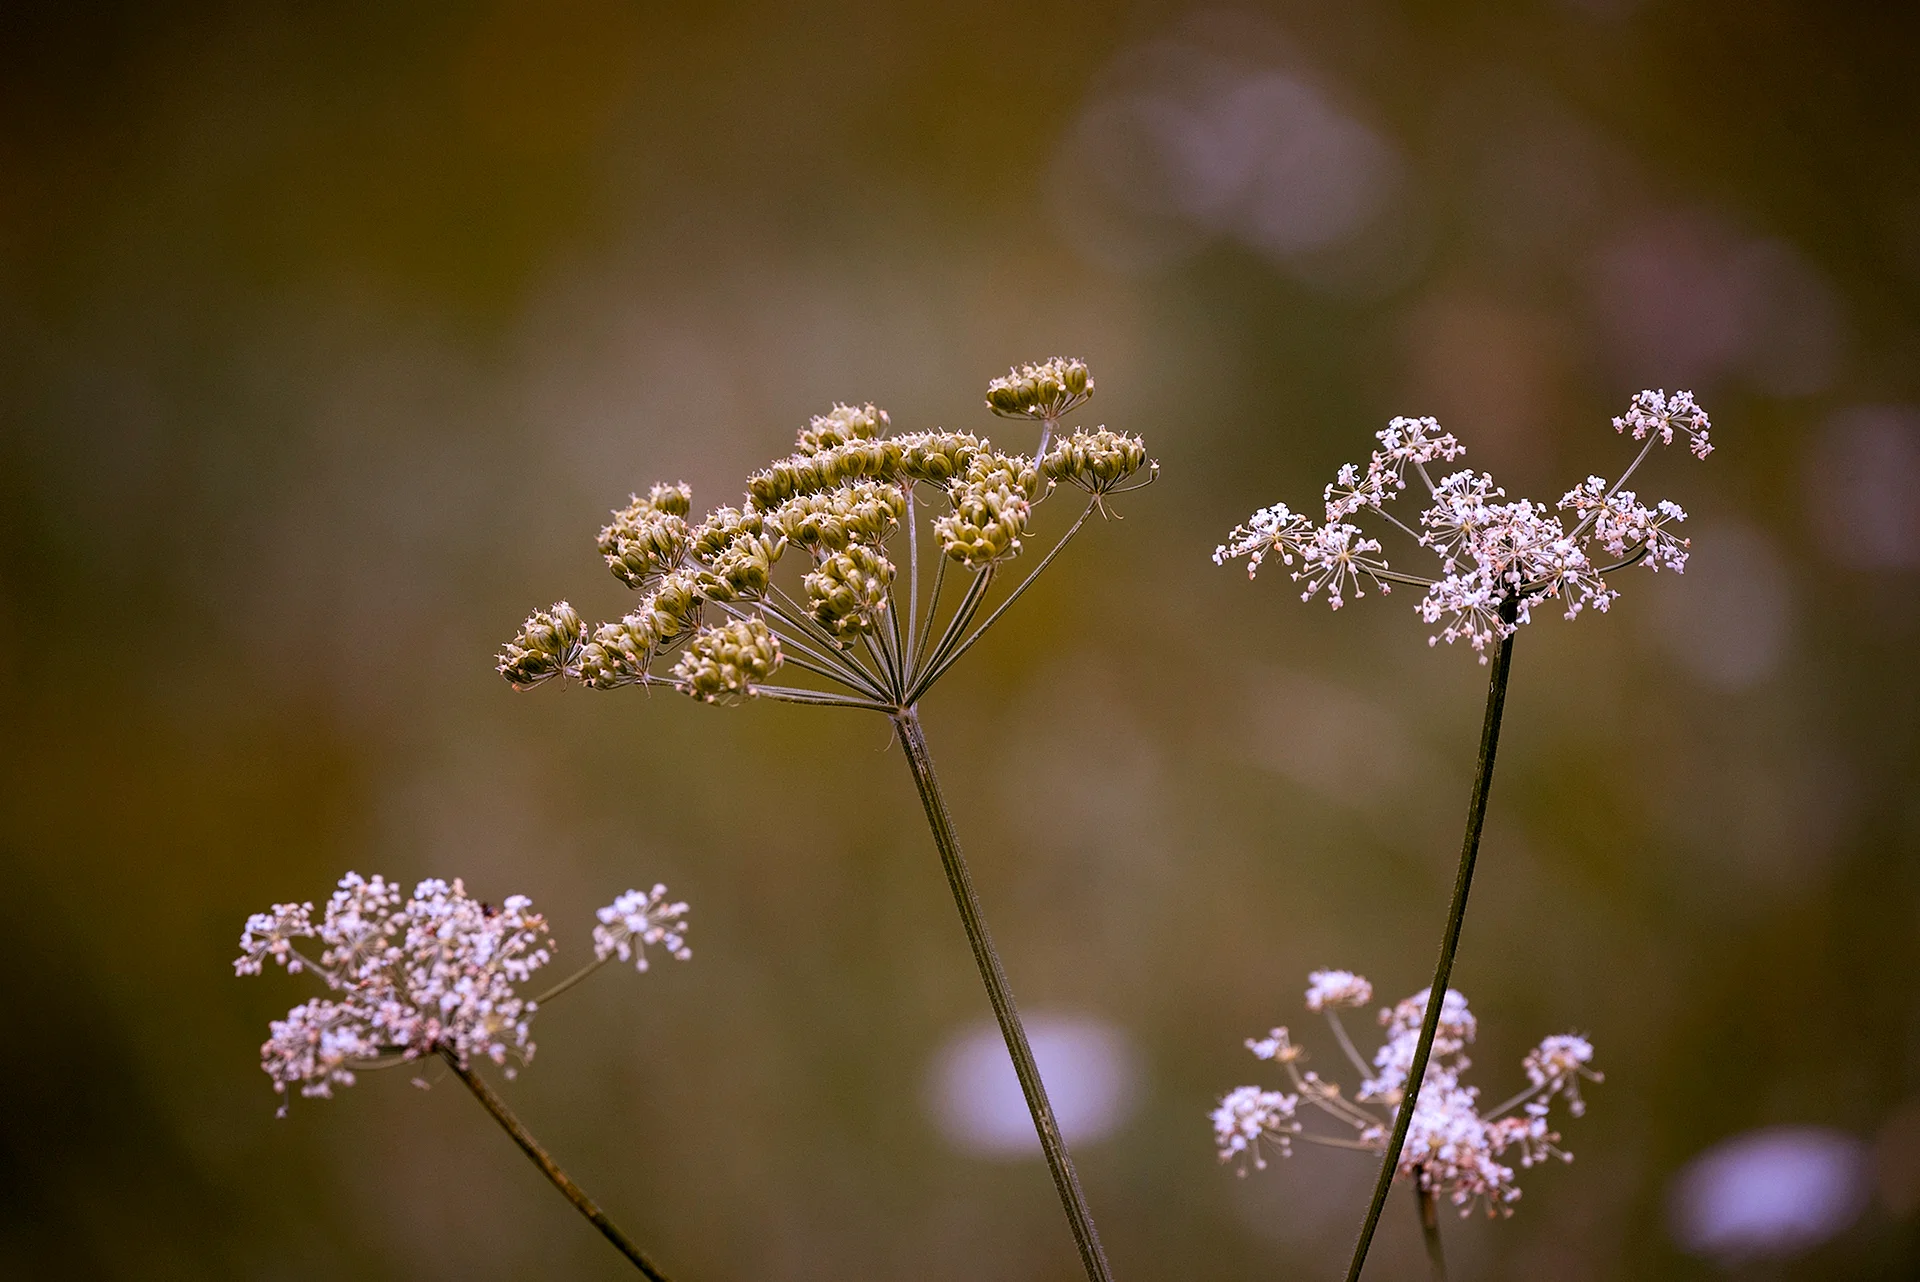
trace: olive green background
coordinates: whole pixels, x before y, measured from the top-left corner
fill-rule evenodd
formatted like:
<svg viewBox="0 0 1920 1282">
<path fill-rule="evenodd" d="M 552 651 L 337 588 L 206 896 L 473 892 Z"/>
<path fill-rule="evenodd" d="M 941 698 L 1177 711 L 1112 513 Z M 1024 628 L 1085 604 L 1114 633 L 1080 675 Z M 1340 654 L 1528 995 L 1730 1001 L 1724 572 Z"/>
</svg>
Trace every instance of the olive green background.
<svg viewBox="0 0 1920 1282">
<path fill-rule="evenodd" d="M 1484 687 L 1470 654 L 1429 646 L 1407 596 L 1303 607 L 1286 581 L 1209 563 L 1227 527 L 1276 498 L 1300 505 L 1394 413 L 1436 413 L 1513 492 L 1546 499 L 1629 456 L 1606 424 L 1637 388 L 1695 381 L 1721 448 L 1703 465 L 1672 450 L 1641 475 L 1695 514 L 1696 572 L 1631 576 L 1610 615 L 1541 619 L 1519 639 L 1503 756 L 1457 980 L 1483 1021 L 1476 1078 L 1504 1096 L 1526 1047 L 1548 1031 L 1588 1031 L 1608 1077 L 1567 1135 L 1576 1163 L 1529 1172 L 1513 1219 L 1446 1226 L 1458 1277 L 1565 1280 L 1714 1276 L 1671 1246 L 1664 1202 L 1672 1173 L 1714 1141 L 1768 1123 L 1830 1124 L 1879 1147 L 1876 1199 L 1848 1233 L 1757 1278 L 1892 1277 L 1920 1268 L 1913 1199 L 1920 1040 L 1915 567 L 1848 555 L 1850 476 L 1821 488 L 1835 413 L 1920 399 L 1920 171 L 1910 23 L 1870 4 L 1305 1 L 1202 18 L 1154 5 L 551 4 L 11 5 L 0 19 L 0 973 L 0 1275 L 28 1278 L 619 1278 L 625 1270 L 450 1081 L 421 1093 L 390 1072 L 278 1121 L 255 1047 L 302 984 L 230 975 L 243 917 L 275 900 L 322 898 L 341 870 L 463 877 L 481 897 L 529 893 L 577 958 L 595 905 L 658 878 L 694 904 L 693 962 L 601 978 L 540 1018 L 538 1058 L 507 1094 L 583 1184 L 682 1279 L 1071 1279 L 1077 1267 L 1042 1165 L 988 1163 L 949 1151 L 923 1107 L 928 1057 L 986 1008 L 897 749 L 872 715 L 551 688 L 514 696 L 491 658 L 527 610 L 563 596 L 602 618 L 625 599 L 591 547 L 605 511 L 651 481 L 687 479 L 708 507 L 835 399 L 878 401 L 902 428 L 944 424 L 1023 444 L 979 399 L 1010 361 L 1079 354 L 1099 379 L 1088 419 L 1145 436 L 1164 476 L 1087 534 L 922 708 L 1014 987 L 1029 1009 L 1090 1013 L 1125 1030 L 1143 1064 L 1141 1106 L 1120 1133 L 1077 1154 L 1121 1278 L 1330 1277 L 1365 1201 L 1366 1161 L 1313 1150 L 1242 1183 L 1216 1165 L 1204 1115 L 1222 1090 L 1262 1077 L 1241 1039 L 1301 1018 L 1305 971 L 1346 965 L 1397 997 L 1424 985 L 1452 871 Z M 1220 235 L 1123 263 L 1078 240 L 1095 199 L 1064 180 L 1075 123 L 1153 43 L 1192 38 L 1301 69 L 1400 158 L 1388 268 L 1356 285 Z M 1660 342 L 1618 337 L 1696 283 L 1607 273 L 1642 243 L 1786 251 L 1812 294 L 1782 307 L 1787 347 L 1673 369 Z M 1393 1202 L 1377 1260 L 1382 1278 L 1417 1275 L 1413 1218 Z M 1747 641 L 1762 657 L 1729 677 L 1714 649 Z"/>
</svg>

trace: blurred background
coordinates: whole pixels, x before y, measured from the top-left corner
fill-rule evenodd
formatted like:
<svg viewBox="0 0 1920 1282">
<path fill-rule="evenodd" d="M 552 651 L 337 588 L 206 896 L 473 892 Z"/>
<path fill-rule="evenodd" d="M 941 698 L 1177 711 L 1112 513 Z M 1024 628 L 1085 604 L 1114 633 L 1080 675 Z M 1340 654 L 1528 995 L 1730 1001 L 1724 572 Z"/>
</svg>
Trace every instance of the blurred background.
<svg viewBox="0 0 1920 1282">
<path fill-rule="evenodd" d="M 504 685 L 491 656 L 528 610 L 565 595 L 595 618 L 624 608 L 591 539 L 632 488 L 684 478 L 712 506 L 837 398 L 1032 448 L 981 404 L 985 381 L 1017 360 L 1085 356 L 1101 388 L 1084 419 L 1145 435 L 1164 476 L 1089 532 L 922 709 L 1016 991 L 1038 1026 L 1117 1273 L 1132 1278 L 1333 1277 L 1364 1205 L 1370 1160 L 1313 1149 L 1242 1181 L 1215 1161 L 1206 1112 L 1233 1085 L 1279 1083 L 1242 1040 L 1291 1023 L 1324 1064 L 1338 1056 L 1300 1007 L 1309 968 L 1360 969 L 1389 1002 L 1425 986 L 1451 880 L 1485 686 L 1469 652 L 1430 648 L 1409 596 L 1303 607 L 1285 579 L 1209 563 L 1228 527 L 1273 500 L 1301 505 L 1394 414 L 1436 414 L 1513 493 L 1548 499 L 1631 456 L 1607 425 L 1640 387 L 1693 387 L 1716 419 L 1707 463 L 1670 450 L 1635 479 L 1692 512 L 1689 573 L 1630 576 L 1611 615 L 1540 619 L 1520 637 L 1499 778 L 1456 981 L 1482 1020 L 1474 1078 L 1494 1100 L 1518 1088 L 1523 1051 L 1548 1032 L 1588 1033 L 1607 1077 L 1564 1133 L 1576 1162 L 1528 1171 L 1511 1220 L 1445 1222 L 1457 1278 L 1890 1278 L 1920 1271 L 1920 809 L 1912 785 L 1920 720 L 1920 161 L 1910 19 L 1885 6 L 1676 0 L 1310 1 L 1221 9 L 1087 3 L 659 6 L 552 0 L 455 6 L 10 4 L 0 18 L 0 865 L 7 901 L 0 970 L 13 1045 L 0 1060 L 0 1276 L 123 1278 L 620 1278 L 628 1272 L 454 1084 L 380 1074 L 280 1121 L 255 1048 L 305 984 L 230 972 L 242 920 L 275 900 L 323 899 L 341 871 L 463 878 L 481 898 L 529 893 L 577 959 L 597 904 L 660 879 L 694 905 L 693 962 L 601 976 L 539 1019 L 540 1054 L 508 1098 L 586 1187 L 681 1279 L 1073 1279 L 1078 1269 L 1042 1163 L 1007 1117 L 980 986 L 887 725 L 865 714 Z M 1418 1276 L 1414 1215 L 1393 1201 L 1374 1272 Z"/>
</svg>

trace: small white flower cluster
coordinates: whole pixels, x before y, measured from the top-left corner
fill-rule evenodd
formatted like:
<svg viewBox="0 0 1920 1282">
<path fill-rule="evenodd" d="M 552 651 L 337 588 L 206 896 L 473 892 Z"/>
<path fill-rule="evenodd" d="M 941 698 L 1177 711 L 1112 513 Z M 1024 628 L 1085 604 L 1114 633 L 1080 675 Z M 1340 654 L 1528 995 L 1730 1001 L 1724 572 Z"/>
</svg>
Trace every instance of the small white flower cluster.
<svg viewBox="0 0 1920 1282">
<path fill-rule="evenodd" d="M 1365 978 L 1344 970 L 1320 970 L 1310 973 L 1305 1003 L 1310 1011 L 1318 1013 L 1327 1008 L 1360 1007 L 1371 1001 L 1373 996 L 1372 985 Z"/>
<path fill-rule="evenodd" d="M 1663 500 L 1648 508 L 1624 484 L 1655 444 L 1670 444 L 1678 430 L 1701 459 L 1711 452 L 1709 419 L 1688 393 L 1639 393 L 1615 427 L 1646 443 L 1616 483 L 1592 476 L 1551 507 L 1523 499 L 1510 502 L 1488 474 L 1461 469 L 1434 479 L 1428 465 L 1460 458 L 1465 447 L 1432 418 L 1396 418 L 1380 433 L 1366 468 L 1344 464 L 1324 492 L 1324 525 L 1279 503 L 1256 512 L 1215 550 L 1214 561 L 1245 556 L 1250 577 L 1275 553 L 1303 586 L 1303 601 L 1323 594 L 1334 610 L 1372 584 L 1385 594 L 1396 583 L 1425 589 L 1416 610 L 1429 625 L 1440 625 L 1429 643 L 1467 641 L 1486 662 L 1485 648 L 1529 621 L 1531 609 L 1549 599 L 1560 601 L 1569 620 L 1589 606 L 1604 612 L 1617 596 L 1604 576 L 1637 563 L 1681 572 L 1688 543 L 1672 531 L 1687 515 L 1675 504 Z M 1353 518 L 1370 513 L 1399 528 L 1439 558 L 1439 574 L 1433 578 L 1396 571 Z M 1414 529 L 1393 516 L 1384 506 L 1406 489 L 1409 470 L 1421 480 L 1431 500 Z M 1558 512 L 1569 513 L 1571 530 Z"/>
<path fill-rule="evenodd" d="M 500 1064 L 529 1062 L 536 1050 L 528 1030 L 537 1005 L 515 991 L 553 957 L 545 920 L 524 896 L 510 896 L 497 908 L 469 897 L 460 880 L 423 879 L 408 897 L 379 874 L 367 879 L 350 872 L 341 879 L 316 925 L 311 903 L 279 904 L 246 920 L 234 971 L 257 976 L 270 960 L 293 974 L 312 972 L 325 982 L 331 995 L 302 1003 L 270 1024 L 270 1037 L 261 1047 L 262 1067 L 282 1096 L 291 1085 L 306 1097 L 331 1098 L 334 1087 L 354 1085 L 357 1070 L 408 1062 L 436 1053 L 449 1052 L 463 1065 L 478 1055 Z M 664 903 L 665 888 L 656 886 L 650 897 L 630 892 L 599 912 L 607 950 L 628 958 L 631 938 L 665 945 L 678 957 L 690 956 L 683 940 L 685 905 Z M 321 946 L 317 958 L 301 951 L 300 942 L 312 938 Z"/>
<path fill-rule="evenodd" d="M 1267 1164 L 1262 1149 L 1263 1141 L 1274 1142 L 1283 1156 L 1291 1156 L 1291 1137 L 1301 1129 L 1294 1119 L 1299 1097 L 1243 1085 L 1228 1093 L 1211 1114 L 1217 1145 L 1223 1161 L 1245 1156 L 1256 1169 L 1265 1169 Z"/>
<path fill-rule="evenodd" d="M 1519 1196 L 1513 1165 L 1524 1168 L 1550 1157 L 1571 1160 L 1547 1122 L 1552 1098 L 1564 1095 L 1573 1116 L 1585 1112 L 1577 1090 L 1579 1079 L 1602 1080 L 1592 1068 L 1593 1046 L 1577 1034 L 1547 1037 L 1522 1062 L 1531 1087 L 1495 1108 L 1482 1110 L 1478 1090 L 1460 1080 L 1471 1064 L 1465 1052 L 1477 1035 L 1477 1023 L 1461 993 L 1449 989 L 1443 999 L 1436 1039 L 1395 1176 L 1414 1179 L 1422 1191 L 1447 1198 L 1466 1214 L 1476 1206 L 1505 1215 Z M 1225 1095 L 1211 1115 L 1220 1161 L 1239 1163 L 1239 1173 L 1264 1168 L 1263 1141 L 1290 1157 L 1294 1140 L 1384 1154 L 1402 1100 L 1429 994 L 1424 990 L 1379 1013 L 1386 1039 L 1368 1065 L 1353 1047 L 1337 1011 L 1371 1001 L 1372 986 L 1362 977 L 1347 971 L 1315 971 L 1310 979 L 1306 1005 L 1326 1015 L 1346 1056 L 1364 1080 L 1352 1095 L 1302 1065 L 1307 1057 L 1283 1027 L 1246 1044 L 1256 1057 L 1281 1064 L 1291 1079 L 1292 1093 L 1242 1086 Z M 1311 1104 L 1345 1130 L 1345 1135 L 1321 1135 L 1301 1125 L 1300 1105 Z"/>
<path fill-rule="evenodd" d="M 1635 396 L 1626 414 L 1613 420 L 1616 432 L 1630 431 L 1633 439 L 1639 440 L 1655 434 L 1666 445 L 1672 444 L 1676 428 L 1687 436 L 1690 452 L 1703 460 L 1714 450 L 1710 440 L 1710 422 L 1707 413 L 1697 405 L 1691 392 L 1679 391 L 1668 398 L 1663 391 L 1645 390 Z"/>
<path fill-rule="evenodd" d="M 622 962 L 634 959 L 637 971 L 645 972 L 649 965 L 644 948 L 649 945 L 663 945 L 669 954 L 680 961 L 690 959 L 691 953 L 684 940 L 684 917 L 688 910 L 686 902 L 667 902 L 665 885 L 657 884 L 645 895 L 631 889 L 616 898 L 612 904 L 596 911 L 600 924 L 592 930 L 596 959 L 603 961 L 614 955 Z"/>
</svg>

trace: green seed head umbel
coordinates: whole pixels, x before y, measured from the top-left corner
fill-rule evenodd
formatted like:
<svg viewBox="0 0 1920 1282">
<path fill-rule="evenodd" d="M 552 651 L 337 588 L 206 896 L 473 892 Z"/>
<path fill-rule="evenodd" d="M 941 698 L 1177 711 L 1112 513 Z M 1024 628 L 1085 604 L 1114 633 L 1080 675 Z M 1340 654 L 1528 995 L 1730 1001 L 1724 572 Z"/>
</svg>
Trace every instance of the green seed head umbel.
<svg viewBox="0 0 1920 1282">
<path fill-rule="evenodd" d="M 1147 462 L 1144 444 L 1138 437 L 1114 433 L 1102 427 L 1093 432 L 1077 430 L 1067 437 L 1056 441 L 1042 463 L 1042 471 L 1049 480 L 1066 482 L 1095 495 L 1108 493 L 1132 477 Z"/>
<path fill-rule="evenodd" d="M 828 556 L 803 581 L 812 617 L 837 636 L 849 637 L 872 629 L 877 612 L 886 604 L 895 573 L 894 564 L 878 550 L 859 544 L 851 544 L 843 551 Z"/>
<path fill-rule="evenodd" d="M 751 683 L 765 681 L 783 662 L 779 641 L 759 618 L 749 618 L 702 630 L 695 636 L 673 671 L 679 689 L 702 702 L 715 702 L 725 697 L 744 697 L 751 694 Z"/>
<path fill-rule="evenodd" d="M 579 616 L 567 602 L 561 600 L 546 611 L 537 611 L 529 617 L 513 640 L 508 643 L 498 657 L 499 670 L 518 689 L 529 689 L 555 676 L 572 673 L 582 644 L 584 628 Z"/>
<path fill-rule="evenodd" d="M 987 402 L 993 412 L 1003 417 L 1056 421 L 1093 396 L 1094 384 L 1083 361 L 1055 358 L 1042 363 L 1025 365 L 989 383 Z"/>
<path fill-rule="evenodd" d="M 629 585 L 638 588 L 682 563 L 691 547 L 691 538 L 686 519 L 691 507 L 691 490 L 684 482 L 674 486 L 654 485 L 645 499 L 635 495 L 628 507 L 613 514 L 613 521 L 599 532 L 598 546 L 614 574 Z"/>
<path fill-rule="evenodd" d="M 828 414 L 812 417 L 808 427 L 799 432 L 796 451 L 801 454 L 816 454 L 851 442 L 876 438 L 891 422 L 886 413 L 870 403 L 857 408 L 837 403 Z"/>
<path fill-rule="evenodd" d="M 795 450 L 749 476 L 740 506 L 717 506 L 695 525 L 686 484 L 656 485 L 621 509 L 599 535 L 599 548 L 616 577 L 642 595 L 623 616 L 590 632 L 564 603 L 534 615 L 499 657 L 499 669 L 518 687 L 568 675 L 593 688 L 668 684 L 705 703 L 763 696 L 808 703 L 895 710 L 915 702 L 1033 580 L 1031 574 L 980 620 L 1000 566 L 1020 556 L 1032 534 L 1033 509 L 1063 484 L 1086 492 L 1091 503 L 1061 537 L 1063 543 L 1114 495 L 1150 481 L 1155 470 L 1138 438 L 1101 429 L 1064 432 L 1057 420 L 1092 396 L 1093 382 L 1082 361 L 1057 359 L 1021 367 L 990 383 L 987 401 L 996 413 L 1045 425 L 1034 457 L 1001 452 L 982 436 L 940 429 L 893 434 L 888 414 L 870 404 L 836 404 L 797 433 Z M 767 676 L 784 664 L 836 688 L 764 684 Z M 790 551 L 803 564 L 781 575 L 778 564 Z"/>
<path fill-rule="evenodd" d="M 1031 511 L 1032 497 L 1041 480 L 1028 459 L 981 452 L 972 459 L 965 480 L 953 483 L 949 491 L 953 512 L 934 521 L 934 529 L 947 556 L 974 571 L 1018 554 Z"/>
</svg>

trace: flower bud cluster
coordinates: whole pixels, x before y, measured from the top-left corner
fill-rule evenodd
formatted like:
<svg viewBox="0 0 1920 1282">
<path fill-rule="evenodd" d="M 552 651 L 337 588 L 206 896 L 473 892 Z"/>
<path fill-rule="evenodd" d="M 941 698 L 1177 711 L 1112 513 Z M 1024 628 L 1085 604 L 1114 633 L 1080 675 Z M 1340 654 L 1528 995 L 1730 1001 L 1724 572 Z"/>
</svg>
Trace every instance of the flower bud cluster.
<svg viewBox="0 0 1920 1282">
<path fill-rule="evenodd" d="M 1144 444 L 1138 437 L 1112 432 L 1102 426 L 1092 433 L 1076 429 L 1070 436 L 1056 441 L 1041 463 L 1042 472 L 1049 481 L 1063 481 L 1095 495 L 1109 493 L 1134 475 L 1147 462 Z"/>
<path fill-rule="evenodd" d="M 975 456 L 986 443 L 972 434 L 941 431 L 912 434 L 898 438 L 903 446 L 902 474 L 911 481 L 929 483 L 943 488 L 964 475 Z"/>
<path fill-rule="evenodd" d="M 659 642 L 648 611 L 635 611 L 619 620 L 598 625 L 591 641 L 582 648 L 577 674 L 586 685 L 597 689 L 611 689 L 643 681 Z"/>
<path fill-rule="evenodd" d="M 905 449 L 898 438 L 857 439 L 813 453 L 799 453 L 774 462 L 748 479 L 748 500 L 762 512 L 768 512 L 795 496 L 813 494 L 860 479 L 893 480 L 899 473 Z"/>
<path fill-rule="evenodd" d="M 905 492 L 896 484 L 858 480 L 824 492 L 800 494 L 782 504 L 768 517 L 768 524 L 792 542 L 821 555 L 842 552 L 855 543 L 878 546 L 888 538 L 906 514 Z"/>
<path fill-rule="evenodd" d="M 691 547 L 691 536 L 686 519 L 691 507 L 691 490 L 684 482 L 673 486 L 654 485 L 646 498 L 635 495 L 628 507 L 613 514 L 613 521 L 599 532 L 598 546 L 613 573 L 630 587 L 643 588 L 649 581 L 681 565 Z"/>
<path fill-rule="evenodd" d="M 1018 554 L 1041 476 L 1024 456 L 1008 456 L 983 450 L 971 460 L 965 479 L 950 486 L 951 513 L 934 521 L 934 529 L 947 556 L 976 571 Z"/>
<path fill-rule="evenodd" d="M 1077 359 L 1054 358 L 1037 364 L 1027 364 L 1010 371 L 1008 376 L 991 380 L 986 401 L 994 413 L 1003 417 L 1056 421 L 1088 400 L 1094 393 L 1094 383 L 1084 362 Z"/>
<path fill-rule="evenodd" d="M 889 416 L 870 403 L 857 407 L 836 403 L 827 414 L 814 416 L 807 427 L 797 435 L 797 452 L 803 454 L 817 454 L 854 441 L 868 440 L 879 436 L 890 423 Z"/>
<path fill-rule="evenodd" d="M 877 614 L 886 604 L 895 573 L 894 564 L 880 551 L 862 544 L 850 544 L 842 551 L 828 555 L 802 581 L 812 617 L 838 637 L 849 637 L 872 629 Z"/>
<path fill-rule="evenodd" d="M 904 672 L 863 673 L 855 640 L 873 636 L 888 612 L 898 572 L 888 549 L 904 524 L 916 522 L 916 537 L 929 532 L 941 555 L 979 574 L 1021 552 L 1033 508 L 1063 480 L 1098 499 L 1158 466 L 1148 461 L 1140 439 L 1104 429 L 1074 431 L 1049 450 L 1043 433 L 1037 459 L 1001 453 L 980 436 L 941 429 L 891 435 L 889 415 L 872 405 L 837 405 L 798 432 L 795 451 L 750 475 L 741 506 L 719 506 L 694 525 L 689 487 L 659 484 L 618 512 L 599 534 L 599 548 L 618 578 L 645 594 L 632 611 L 584 636 L 579 619 L 564 605 L 534 616 L 500 658 L 500 669 L 519 687 L 565 674 L 596 688 L 667 682 L 703 701 L 751 694 L 783 660 L 847 685 L 864 698 L 903 680 Z M 989 402 L 1004 416 L 1042 420 L 1051 434 L 1058 416 L 1085 402 L 1094 388 L 1083 361 L 1055 360 L 1022 367 L 989 386 Z M 773 581 L 779 561 L 790 546 L 805 550 L 808 565 L 792 598 Z M 670 680 L 651 671 L 661 658 L 685 646 Z M 917 509 L 924 485 L 945 500 L 944 510 Z M 891 649 L 876 664 L 897 669 L 902 656 Z"/>
<path fill-rule="evenodd" d="M 550 610 L 534 612 L 497 658 L 498 668 L 516 689 L 529 689 L 553 677 L 575 672 L 585 628 L 578 615 L 566 601 L 554 603 Z"/>
<path fill-rule="evenodd" d="M 701 702 L 716 702 L 724 696 L 749 696 L 752 682 L 765 681 L 783 662 L 779 641 L 761 618 L 749 617 L 702 630 L 696 634 L 672 672 L 680 689 Z"/>
</svg>

